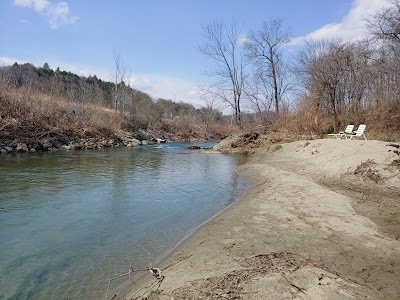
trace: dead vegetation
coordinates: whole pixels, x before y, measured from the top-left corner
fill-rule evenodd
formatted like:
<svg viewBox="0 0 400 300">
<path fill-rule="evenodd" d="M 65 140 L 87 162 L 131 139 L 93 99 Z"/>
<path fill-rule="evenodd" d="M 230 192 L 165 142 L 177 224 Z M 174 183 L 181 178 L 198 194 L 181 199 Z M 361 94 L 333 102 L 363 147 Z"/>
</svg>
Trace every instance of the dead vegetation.
<svg viewBox="0 0 400 300">
<path fill-rule="evenodd" d="M 156 280 L 149 284 L 151 285 L 141 287 L 135 291 L 130 299 L 136 299 L 135 296 L 141 292 L 144 293 L 148 292 L 154 289 L 157 291 L 164 279 L 165 278 L 160 268 L 153 267 L 151 263 L 149 261 L 149 266 L 145 268 L 139 269 L 133 269 L 132 265 L 131 267 L 130 265 L 128 272 L 119 275 L 109 279 L 105 296 L 105 300 L 111 299 L 115 299 L 117 296 L 115 293 L 110 299 L 109 292 L 110 286 L 113 281 L 119 279 L 123 277 L 127 277 L 134 283 L 133 277 L 136 273 L 145 272 L 149 272 L 155 279 Z"/>
<path fill-rule="evenodd" d="M 379 173 L 376 167 L 377 165 L 374 160 L 372 160 L 368 159 L 368 160 L 363 162 L 358 166 L 357 167 L 353 173 L 354 175 L 362 177 L 365 180 L 369 180 L 373 181 L 377 184 L 383 180 L 383 178 Z"/>
<path fill-rule="evenodd" d="M 233 299 L 248 299 L 250 294 L 257 296 L 258 292 L 247 288 L 251 283 L 258 278 L 270 276 L 278 276 L 282 277 L 294 299 L 300 295 L 307 296 L 307 289 L 290 279 L 290 275 L 303 267 L 316 267 L 323 270 L 316 281 L 319 286 L 326 276 L 335 279 L 342 278 L 352 282 L 357 283 L 354 280 L 346 276 L 328 268 L 320 263 L 297 254 L 286 252 L 271 252 L 273 253 L 254 255 L 243 259 L 242 263 L 242 268 L 222 275 L 193 281 L 182 287 L 174 290 L 170 293 L 167 293 L 161 288 L 151 291 L 148 295 L 130 299 L 135 300 L 159 300 L 163 299 L 186 300 L 199 300 L 214 299 L 218 300 Z"/>
<path fill-rule="evenodd" d="M 284 130 L 270 131 L 265 128 L 259 128 L 251 129 L 248 131 L 245 129 L 239 134 L 234 135 L 223 141 L 216 147 L 213 149 L 221 152 L 231 154 L 242 154 L 246 155 L 255 153 L 259 149 L 264 149 L 268 151 L 273 152 L 282 149 L 282 143 L 288 143 L 299 140 L 304 138 L 311 139 L 311 136 L 301 136 L 296 134 L 292 134 Z"/>
<path fill-rule="evenodd" d="M 238 140 L 232 143 L 232 148 L 235 148 L 247 146 L 251 148 L 255 147 L 260 145 L 261 141 L 261 139 L 259 139 L 260 135 L 258 132 L 249 132 L 251 133 L 246 133 Z"/>
<path fill-rule="evenodd" d="M 133 116 L 128 112 L 122 113 L 95 102 L 85 101 L 74 101 L 59 95 L 48 95 L 42 92 L 26 87 L 15 88 L 0 81 L 0 151 L 12 152 L 16 150 L 17 144 L 23 143 L 28 145 L 29 151 L 48 151 L 44 147 L 36 145 L 51 142 L 55 147 L 47 147 L 53 149 L 59 148 L 63 145 L 74 144 L 82 140 L 91 139 L 98 147 L 109 146 L 103 140 L 118 140 L 122 132 L 126 132 L 133 136 L 145 131 L 153 140 L 158 138 L 162 140 L 181 140 L 204 139 L 208 137 L 223 138 L 232 133 L 237 128 L 224 123 L 219 124 L 209 123 L 206 131 L 198 124 L 194 124 L 191 118 L 187 117 L 176 118 L 174 121 L 165 119 L 160 116 L 154 118 L 153 122 L 143 122 L 143 128 L 132 121 L 137 119 L 137 115 Z"/>
<path fill-rule="evenodd" d="M 289 288 L 293 289 L 295 293 L 301 293 L 306 294 L 305 289 L 297 285 L 289 280 L 286 275 L 299 269 L 300 267 L 308 265 L 314 265 L 313 261 L 296 254 L 283 252 L 279 253 L 272 253 L 255 255 L 244 259 L 242 263 L 243 267 L 242 269 L 227 273 L 223 275 L 194 281 L 187 286 L 175 290 L 170 294 L 168 299 L 182 300 L 197 299 L 246 299 L 246 295 L 253 292 L 247 292 L 243 285 L 257 277 L 277 274 L 283 277 L 286 281 Z M 163 289 L 158 289 L 151 292 L 148 296 L 135 298 L 130 298 L 133 300 L 144 299 L 149 300 L 164 299 Z"/>
<path fill-rule="evenodd" d="M 396 148 L 393 150 L 393 153 L 397 154 L 397 155 L 399 158 L 397 159 L 395 159 L 391 162 L 390 167 L 394 167 L 399 169 L 400 170 L 400 146 L 399 144 L 395 144 L 391 143 L 392 144 L 388 144 L 387 146 Z M 391 151 L 392 151 L 392 150 L 388 150 Z"/>
<path fill-rule="evenodd" d="M 116 113 L 110 110 L 93 105 L 71 102 L 64 99 L 55 99 L 42 94 L 22 89 L 16 90 L 2 84 L 0 87 L 0 139 L 3 141 L 9 141 L 18 140 L 18 142 L 25 142 L 30 139 L 39 139 L 45 137 L 63 137 L 67 138 L 74 137 L 78 138 L 99 137 L 111 137 L 115 131 L 120 130 L 123 124 L 123 119 Z"/>
</svg>

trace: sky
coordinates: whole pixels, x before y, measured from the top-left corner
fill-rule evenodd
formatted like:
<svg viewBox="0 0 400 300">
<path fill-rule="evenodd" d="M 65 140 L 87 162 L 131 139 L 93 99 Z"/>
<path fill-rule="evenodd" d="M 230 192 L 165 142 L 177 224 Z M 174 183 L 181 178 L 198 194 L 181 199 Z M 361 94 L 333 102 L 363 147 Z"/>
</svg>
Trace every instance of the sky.
<svg viewBox="0 0 400 300">
<path fill-rule="evenodd" d="M 364 17 L 373 14 L 388 4 L 387 0 L 216 0 L 65 0 L 0 0 L 0 65 L 29 62 L 41 67 L 46 61 L 52 68 L 70 71 L 83 76 L 95 75 L 104 80 L 111 80 L 114 67 L 114 53 L 121 57 L 131 76 L 130 85 L 134 88 L 150 94 L 153 98 L 161 98 L 192 103 L 196 106 L 204 105 L 198 92 L 198 85 L 205 80 L 204 72 L 209 64 L 209 60 L 197 51 L 198 47 L 204 40 L 202 26 L 216 18 L 229 22 L 235 20 L 244 24 L 243 34 L 261 27 L 262 23 L 271 19 L 283 19 L 285 24 L 291 31 L 292 40 L 289 47 L 299 49 L 306 40 L 318 40 L 336 38 L 351 41 L 367 35 Z"/>
</svg>

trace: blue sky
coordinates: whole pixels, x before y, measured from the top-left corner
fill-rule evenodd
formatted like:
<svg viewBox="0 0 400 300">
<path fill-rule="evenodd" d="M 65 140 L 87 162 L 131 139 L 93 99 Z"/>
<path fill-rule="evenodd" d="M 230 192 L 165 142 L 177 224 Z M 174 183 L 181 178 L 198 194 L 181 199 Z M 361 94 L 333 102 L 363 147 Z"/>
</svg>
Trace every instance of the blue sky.
<svg viewBox="0 0 400 300">
<path fill-rule="evenodd" d="M 202 25 L 215 18 L 222 18 L 228 22 L 233 19 L 244 23 L 244 35 L 250 29 L 257 30 L 264 20 L 283 18 L 287 26 L 291 28 L 293 47 L 300 48 L 305 39 L 319 40 L 325 38 L 339 37 L 345 40 L 352 40 L 364 36 L 366 32 L 362 16 L 369 15 L 388 4 L 386 0 L 243 0 L 117 0 L 113 1 L 91 0 L 0 0 L 0 64 L 11 64 L 15 62 L 30 62 L 40 66 L 47 62 L 54 69 L 58 67 L 85 76 L 97 74 L 101 79 L 109 79 L 114 66 L 113 52 L 119 53 L 130 70 L 131 78 L 131 86 L 148 93 L 154 97 L 159 97 L 201 105 L 197 91 L 197 84 L 204 80 L 203 72 L 208 62 L 196 49 L 202 41 Z"/>
</svg>

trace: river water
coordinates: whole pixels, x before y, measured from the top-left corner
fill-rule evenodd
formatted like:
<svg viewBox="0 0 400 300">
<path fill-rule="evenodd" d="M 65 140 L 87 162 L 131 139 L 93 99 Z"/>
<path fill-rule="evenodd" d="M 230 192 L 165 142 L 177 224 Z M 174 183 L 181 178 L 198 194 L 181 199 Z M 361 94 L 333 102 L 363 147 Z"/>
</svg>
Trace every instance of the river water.
<svg viewBox="0 0 400 300">
<path fill-rule="evenodd" d="M 238 157 L 215 154 L 201 154 L 196 151 L 186 150 L 187 144 L 164 144 L 155 146 L 131 148 L 117 148 L 101 150 L 6 155 L 0 156 L 0 299 L 87 299 L 104 298 L 109 278 L 127 272 L 130 265 L 134 268 L 143 268 L 169 250 L 181 239 L 241 196 L 247 184 L 234 169 L 242 160 Z"/>
</svg>

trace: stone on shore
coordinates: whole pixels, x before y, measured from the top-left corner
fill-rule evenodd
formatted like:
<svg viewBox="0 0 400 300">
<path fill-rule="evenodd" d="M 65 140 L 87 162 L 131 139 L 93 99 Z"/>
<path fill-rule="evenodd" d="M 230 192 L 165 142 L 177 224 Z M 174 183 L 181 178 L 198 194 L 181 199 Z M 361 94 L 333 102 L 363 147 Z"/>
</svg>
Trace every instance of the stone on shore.
<svg viewBox="0 0 400 300">
<path fill-rule="evenodd" d="M 43 141 L 42 139 L 41 145 L 42 143 L 42 147 L 44 151 L 51 151 L 53 147 L 53 143 L 49 140 L 48 139 L 44 139 Z"/>
<path fill-rule="evenodd" d="M 17 152 L 27 152 L 29 151 L 27 145 L 24 143 L 18 143 L 16 149 Z"/>
</svg>

